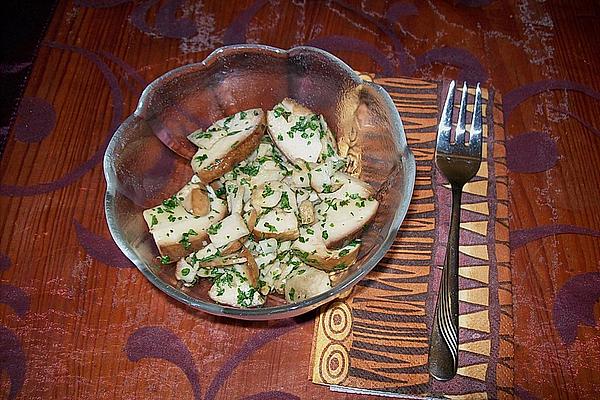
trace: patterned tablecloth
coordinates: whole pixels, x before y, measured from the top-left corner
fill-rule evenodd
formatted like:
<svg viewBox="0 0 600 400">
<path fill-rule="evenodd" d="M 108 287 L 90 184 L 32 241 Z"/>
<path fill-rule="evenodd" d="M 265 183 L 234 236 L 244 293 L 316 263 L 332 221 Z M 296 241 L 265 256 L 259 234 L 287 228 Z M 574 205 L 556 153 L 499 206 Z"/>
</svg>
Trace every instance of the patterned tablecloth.
<svg viewBox="0 0 600 400">
<path fill-rule="evenodd" d="M 399 78 L 373 79 L 391 94 L 402 117 L 408 140 L 417 162 L 417 174 L 413 199 L 406 218 L 391 249 L 379 264 L 354 290 L 348 298 L 323 307 L 316 323 L 313 342 L 311 379 L 316 383 L 331 385 L 332 390 L 360 393 L 379 393 L 441 397 L 445 394 L 452 398 L 513 398 L 513 352 L 512 291 L 508 239 L 508 196 L 506 163 L 500 95 L 484 89 L 483 161 L 475 178 L 464 187 L 461 226 L 459 304 L 460 345 L 458 377 L 444 383 L 431 379 L 428 373 L 428 341 L 441 271 L 438 267 L 443 264 L 449 223 L 451 195 L 448 184 L 435 166 L 434 159 L 437 124 L 442 104 L 442 85 L 419 80 Z"/>
<path fill-rule="evenodd" d="M 600 164 L 599 61 L 598 7 L 595 1 L 566 2 L 465 0 L 459 1 L 336 0 L 326 1 L 254 0 L 225 1 L 213 0 L 62 0 L 53 2 L 3 2 L 1 43 L 9 50 L 0 65 L 0 397 L 12 399 L 101 399 L 166 398 L 225 399 L 372 398 L 328 391 L 364 389 L 385 393 L 491 398 L 511 397 L 514 317 L 514 396 L 523 399 L 576 398 L 597 399 L 600 392 L 600 336 L 598 300 L 600 296 Z M 313 330 L 314 312 L 299 318 L 265 323 L 235 322 L 186 309 L 154 288 L 121 253 L 111 239 L 103 216 L 104 186 L 101 159 L 114 130 L 134 110 L 143 88 L 164 72 L 202 59 L 218 46 L 237 43 L 262 43 L 284 48 L 300 45 L 316 46 L 332 52 L 354 68 L 378 73 L 377 81 L 391 93 L 402 114 L 409 140 L 418 162 L 417 184 L 411 210 L 390 253 L 349 298 L 322 311 Z M 468 186 L 463 211 L 461 270 L 462 343 L 460 377 L 446 384 L 430 381 L 426 371 L 427 341 L 449 217 L 449 193 L 433 166 L 433 144 L 443 87 L 414 78 L 432 81 L 454 78 L 503 92 L 503 100 L 491 89 L 488 94 L 486 159 L 476 180 Z M 510 266 L 508 243 L 506 167 L 510 177 Z M 309 359 L 314 332 L 313 363 Z"/>
</svg>

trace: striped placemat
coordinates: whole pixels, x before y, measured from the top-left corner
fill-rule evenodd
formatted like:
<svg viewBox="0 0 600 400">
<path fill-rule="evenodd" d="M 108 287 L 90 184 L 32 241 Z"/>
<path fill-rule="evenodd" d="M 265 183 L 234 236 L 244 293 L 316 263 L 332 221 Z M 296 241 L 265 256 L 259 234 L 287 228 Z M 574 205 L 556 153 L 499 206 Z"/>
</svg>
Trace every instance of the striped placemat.
<svg viewBox="0 0 600 400">
<path fill-rule="evenodd" d="M 375 269 L 357 286 L 349 297 L 323 307 L 315 323 L 310 376 L 314 383 L 329 385 L 332 390 L 403 397 L 432 397 L 460 399 L 513 398 L 513 341 L 511 277 L 508 242 L 508 188 L 501 103 L 500 95 L 490 90 L 483 89 L 485 123 L 483 129 L 483 159 L 477 176 L 464 187 L 460 239 L 460 343 L 458 376 L 447 382 L 434 381 L 428 374 L 428 340 L 445 251 L 450 214 L 451 193 L 446 181 L 435 167 L 434 158 L 437 127 L 445 89 L 441 83 L 402 78 L 380 78 L 363 74 L 364 79 L 371 79 L 388 91 L 401 114 L 410 147 L 416 157 L 417 173 L 413 199 L 406 218 L 391 249 Z"/>
</svg>

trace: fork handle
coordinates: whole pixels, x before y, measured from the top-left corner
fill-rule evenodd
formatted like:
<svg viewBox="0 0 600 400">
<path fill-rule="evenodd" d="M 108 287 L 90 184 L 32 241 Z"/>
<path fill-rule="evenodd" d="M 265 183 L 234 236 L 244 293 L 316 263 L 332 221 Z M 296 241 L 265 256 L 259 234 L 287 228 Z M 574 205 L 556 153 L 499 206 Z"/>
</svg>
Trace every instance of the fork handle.
<svg viewBox="0 0 600 400">
<path fill-rule="evenodd" d="M 431 335 L 429 354 L 429 372 L 437 380 L 445 381 L 454 377 L 457 371 L 458 359 L 458 268 L 460 213 L 462 190 L 462 186 L 452 185 L 452 206 L 450 226 L 444 266 L 442 274 Z"/>
</svg>

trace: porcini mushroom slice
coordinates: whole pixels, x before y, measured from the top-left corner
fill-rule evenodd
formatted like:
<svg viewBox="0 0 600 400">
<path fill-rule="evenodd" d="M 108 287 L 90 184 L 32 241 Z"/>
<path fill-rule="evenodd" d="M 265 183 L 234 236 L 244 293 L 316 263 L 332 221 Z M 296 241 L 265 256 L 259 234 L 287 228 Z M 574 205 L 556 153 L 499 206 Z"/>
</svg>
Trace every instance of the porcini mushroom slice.
<svg viewBox="0 0 600 400">
<path fill-rule="evenodd" d="M 321 134 L 321 127 L 319 116 L 307 108 L 301 105 L 292 99 L 287 98 L 275 106 L 272 110 L 267 112 L 267 120 L 268 132 L 274 143 L 290 162 L 296 163 L 302 160 L 310 162 L 317 162 L 322 151 Z"/>
<path fill-rule="evenodd" d="M 209 242 L 207 230 L 211 225 L 223 219 L 227 212 L 227 206 L 225 202 L 215 196 L 214 192 L 208 191 L 207 195 L 209 198 L 210 210 L 205 216 L 196 216 L 188 212 L 183 205 L 181 193 L 179 192 L 170 198 L 165 200 L 159 205 L 143 212 L 144 218 L 162 257 L 164 263 L 173 262 L 205 246 Z"/>
<path fill-rule="evenodd" d="M 292 212 L 287 212 L 277 208 L 274 208 L 258 218 L 253 231 L 254 236 L 258 239 L 274 238 L 278 240 L 292 240 L 298 237 L 298 222 L 294 213 Z"/>
<path fill-rule="evenodd" d="M 188 138 L 199 147 L 191 162 L 192 168 L 203 182 L 208 183 L 222 176 L 229 171 L 238 163 L 247 158 L 259 145 L 265 130 L 265 115 L 263 110 L 259 109 L 242 111 L 214 123 L 208 130 L 194 132 Z"/>
<path fill-rule="evenodd" d="M 217 223 L 211 225 L 207 230 L 209 236 L 212 243 L 217 247 L 222 247 L 247 235 L 250 233 L 241 215 L 237 213 L 233 213 Z"/>
<path fill-rule="evenodd" d="M 322 230 L 318 223 L 313 226 L 300 228 L 300 235 L 298 239 L 292 243 L 292 247 L 301 257 L 304 262 L 319 269 L 326 271 L 339 271 L 347 268 L 355 262 L 360 248 L 360 243 L 357 241 L 352 242 L 340 249 L 328 249 L 325 244 L 325 239 L 323 239 Z"/>
<path fill-rule="evenodd" d="M 285 287 L 285 297 L 288 302 L 298 302 L 318 295 L 330 289 L 331 287 L 329 276 L 327 273 L 321 270 L 307 266 L 305 265 L 303 274 L 295 274 L 286 280 Z"/>
</svg>

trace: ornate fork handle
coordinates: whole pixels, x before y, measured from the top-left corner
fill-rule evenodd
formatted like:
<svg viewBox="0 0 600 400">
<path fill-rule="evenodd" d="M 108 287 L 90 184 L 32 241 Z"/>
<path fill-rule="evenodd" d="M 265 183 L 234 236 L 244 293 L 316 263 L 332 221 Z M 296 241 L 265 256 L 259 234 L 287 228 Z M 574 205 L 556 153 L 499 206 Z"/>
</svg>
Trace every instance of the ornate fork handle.
<svg viewBox="0 0 600 400">
<path fill-rule="evenodd" d="M 437 379 L 444 381 L 453 378 L 456 374 L 458 362 L 458 258 L 460 214 L 462 191 L 462 185 L 452 184 L 452 206 L 450 228 L 448 238 L 448 242 L 436 308 L 436 315 L 433 322 L 431 338 L 431 351 L 429 357 L 429 367 L 431 375 Z"/>
</svg>

